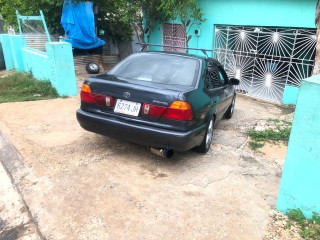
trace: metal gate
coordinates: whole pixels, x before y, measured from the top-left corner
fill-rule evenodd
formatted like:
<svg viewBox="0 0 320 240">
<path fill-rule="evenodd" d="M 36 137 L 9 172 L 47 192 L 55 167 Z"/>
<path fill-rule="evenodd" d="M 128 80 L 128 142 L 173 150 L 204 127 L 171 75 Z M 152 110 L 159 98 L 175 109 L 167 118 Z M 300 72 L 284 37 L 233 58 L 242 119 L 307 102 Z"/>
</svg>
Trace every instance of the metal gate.
<svg viewBox="0 0 320 240">
<path fill-rule="evenodd" d="M 215 34 L 214 39 L 214 55 L 224 66 L 230 77 L 234 77 L 240 80 L 240 85 L 236 87 L 238 92 L 273 102 L 282 102 L 284 88 L 286 84 L 295 86 L 299 86 L 302 79 L 309 77 L 312 73 L 314 63 L 316 39 L 316 29 L 309 29 L 272 27 L 216 25 L 214 29 Z"/>
<path fill-rule="evenodd" d="M 163 45 L 177 47 L 185 47 L 186 37 L 185 30 L 181 24 L 180 24 L 167 23 L 163 24 Z M 171 48 L 167 47 L 163 49 L 166 51 L 170 51 L 185 52 L 185 49 Z"/>
</svg>

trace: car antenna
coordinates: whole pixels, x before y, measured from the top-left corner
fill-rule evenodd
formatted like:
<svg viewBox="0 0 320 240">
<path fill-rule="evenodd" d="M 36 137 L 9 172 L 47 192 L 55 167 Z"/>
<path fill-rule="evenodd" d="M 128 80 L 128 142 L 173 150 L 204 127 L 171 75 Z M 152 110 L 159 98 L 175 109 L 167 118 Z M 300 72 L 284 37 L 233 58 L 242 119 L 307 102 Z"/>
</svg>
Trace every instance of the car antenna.
<svg viewBox="0 0 320 240">
<path fill-rule="evenodd" d="M 173 48 L 189 50 L 198 50 L 202 52 L 206 57 L 207 58 L 209 58 L 207 53 L 208 51 L 213 52 L 213 50 L 204 49 L 196 48 L 184 47 L 176 46 L 164 45 L 158 44 L 142 43 L 138 42 L 140 43 L 137 43 L 135 44 L 142 45 L 142 47 L 140 51 L 144 51 L 148 46 L 153 46 L 167 48 Z"/>
</svg>

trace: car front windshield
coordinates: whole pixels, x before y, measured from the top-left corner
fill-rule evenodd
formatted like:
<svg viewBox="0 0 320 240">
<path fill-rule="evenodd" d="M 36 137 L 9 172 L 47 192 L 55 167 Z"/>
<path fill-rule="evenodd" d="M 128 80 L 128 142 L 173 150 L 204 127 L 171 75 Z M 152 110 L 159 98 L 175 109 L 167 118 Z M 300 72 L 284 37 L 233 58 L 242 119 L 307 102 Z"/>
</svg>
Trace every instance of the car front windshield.
<svg viewBox="0 0 320 240">
<path fill-rule="evenodd" d="M 183 56 L 168 54 L 142 53 L 138 53 L 130 56 L 107 73 L 121 78 L 125 78 L 135 80 L 152 82 L 156 83 L 174 85 L 193 86 L 195 85 L 197 73 L 199 69 L 199 61 L 193 58 Z"/>
</svg>

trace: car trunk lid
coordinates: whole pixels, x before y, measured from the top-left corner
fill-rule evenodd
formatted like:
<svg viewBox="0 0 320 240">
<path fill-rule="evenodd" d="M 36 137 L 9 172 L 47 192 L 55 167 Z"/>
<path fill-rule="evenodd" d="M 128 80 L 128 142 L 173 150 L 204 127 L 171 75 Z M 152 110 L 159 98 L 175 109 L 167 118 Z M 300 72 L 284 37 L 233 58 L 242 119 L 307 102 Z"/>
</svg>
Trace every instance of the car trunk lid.
<svg viewBox="0 0 320 240">
<path fill-rule="evenodd" d="M 89 86 L 90 90 L 94 95 L 99 97 L 99 104 L 87 106 L 85 103 L 82 107 L 87 108 L 84 110 L 93 111 L 99 114 L 106 114 L 121 118 L 125 118 L 128 121 L 134 121 L 146 124 L 163 124 L 166 128 L 180 130 L 190 125 L 193 116 L 191 107 L 188 103 L 184 102 L 185 98 L 184 93 L 194 90 L 194 87 L 171 85 L 167 85 L 156 83 L 141 81 L 133 81 L 129 79 L 122 79 L 108 75 L 100 75 L 100 76 L 89 78 L 83 84 Z M 112 99 L 112 106 L 107 107 L 105 101 L 110 101 L 110 96 Z M 125 103 L 131 105 L 130 111 L 127 111 Z M 137 113 L 134 108 L 139 108 Z M 123 104 L 120 106 L 116 106 L 119 104 Z"/>
<path fill-rule="evenodd" d="M 167 85 L 150 82 L 140 81 L 135 81 L 128 79 L 118 78 L 111 75 L 104 74 L 93 78 L 89 78 L 88 82 L 93 93 L 95 93 L 114 97 L 115 100 L 120 99 L 141 103 L 145 103 L 154 104 L 167 107 L 175 100 L 180 100 L 180 96 L 182 92 L 192 89 L 192 87 L 179 86 L 175 85 Z"/>
</svg>

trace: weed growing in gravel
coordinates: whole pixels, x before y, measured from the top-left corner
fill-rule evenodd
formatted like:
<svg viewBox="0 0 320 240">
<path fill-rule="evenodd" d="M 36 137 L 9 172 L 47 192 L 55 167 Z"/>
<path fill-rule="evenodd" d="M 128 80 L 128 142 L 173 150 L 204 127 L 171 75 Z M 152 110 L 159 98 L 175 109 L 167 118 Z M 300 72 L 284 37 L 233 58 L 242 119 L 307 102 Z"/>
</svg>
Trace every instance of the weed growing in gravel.
<svg viewBox="0 0 320 240">
<path fill-rule="evenodd" d="M 295 209 L 291 209 L 288 213 L 288 218 L 287 227 L 290 228 L 294 223 L 298 225 L 301 229 L 300 234 L 302 238 L 310 239 L 315 240 L 320 240 L 320 215 L 317 213 L 313 213 L 313 215 L 311 219 L 306 219 L 306 217 L 305 217 L 300 209 L 296 210 Z"/>
<path fill-rule="evenodd" d="M 260 148 L 264 146 L 264 143 L 269 141 L 274 142 L 278 142 L 282 141 L 286 144 L 288 143 L 291 130 L 291 122 L 285 120 L 273 119 L 268 119 L 267 122 L 269 122 L 271 126 L 263 130 L 258 130 L 252 129 L 247 131 L 246 133 L 250 138 L 249 147 L 253 150 L 255 151 Z"/>
<path fill-rule="evenodd" d="M 56 90 L 52 87 L 50 82 L 46 81 L 42 81 L 34 79 L 31 74 L 13 73 L 13 74 L 0 78 L 1 85 L 0 92 L 0 103 L 11 102 L 31 101 L 55 98 L 59 97 Z"/>
<path fill-rule="evenodd" d="M 257 151 L 257 149 L 262 148 L 264 145 L 264 143 L 256 142 L 257 141 L 253 141 L 249 142 L 249 144 L 250 149 L 251 149 L 255 151 Z"/>
</svg>

